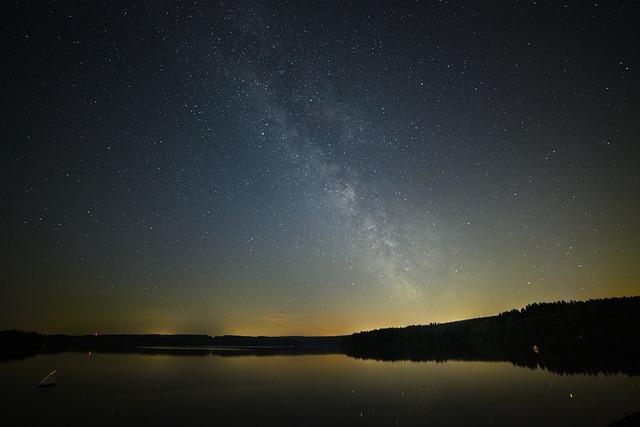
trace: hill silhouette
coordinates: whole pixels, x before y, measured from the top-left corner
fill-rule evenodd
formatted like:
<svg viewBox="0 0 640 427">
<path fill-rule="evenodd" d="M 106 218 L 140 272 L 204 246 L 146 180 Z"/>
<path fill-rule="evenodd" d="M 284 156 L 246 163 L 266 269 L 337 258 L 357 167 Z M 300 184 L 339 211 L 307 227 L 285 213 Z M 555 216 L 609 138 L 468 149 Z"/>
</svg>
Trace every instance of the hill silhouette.
<svg viewBox="0 0 640 427">
<path fill-rule="evenodd" d="M 531 304 L 521 310 L 516 309 L 493 316 L 446 323 L 383 329 L 357 333 L 345 338 L 342 343 L 345 353 L 354 357 L 383 360 L 479 360 L 510 361 L 518 365 L 545 368 L 555 372 L 568 373 L 575 371 L 640 374 L 640 297 L 623 297 L 583 301 L 577 301 Z"/>
</svg>

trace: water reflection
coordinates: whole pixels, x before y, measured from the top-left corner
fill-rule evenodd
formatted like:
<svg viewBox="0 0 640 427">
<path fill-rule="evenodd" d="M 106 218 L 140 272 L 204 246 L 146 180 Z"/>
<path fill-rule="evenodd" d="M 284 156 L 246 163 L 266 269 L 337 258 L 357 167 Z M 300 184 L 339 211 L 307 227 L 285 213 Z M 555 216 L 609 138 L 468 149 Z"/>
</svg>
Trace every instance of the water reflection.
<svg viewBox="0 0 640 427">
<path fill-rule="evenodd" d="M 560 356 L 533 352 L 531 353 L 514 354 L 493 357 L 485 355 L 483 356 L 464 354 L 430 355 L 405 355 L 379 354 L 348 352 L 349 356 L 365 360 L 392 361 L 412 361 L 417 362 L 432 361 L 437 362 L 460 361 L 509 362 L 518 367 L 523 367 L 531 369 L 542 369 L 553 373 L 565 375 L 574 374 L 605 375 L 623 374 L 631 376 L 640 376 L 640 360 L 626 355 L 611 354 L 607 355 L 600 354 L 596 355 L 585 354 Z"/>
<path fill-rule="evenodd" d="M 578 375 L 562 376 L 546 371 L 519 368 L 508 362 L 385 362 L 352 358 L 338 354 L 306 355 L 273 355 L 262 357 L 241 350 L 200 357 L 156 353 L 152 354 L 66 353 L 44 355 L 0 365 L 1 397 L 5 405 L 4 416 L 21 420 L 23 425 L 57 424 L 128 425 L 216 424 L 251 425 L 589 425 L 604 425 L 637 411 L 640 400 L 640 382 L 638 378 L 622 375 L 600 376 Z M 58 370 L 58 385 L 44 392 L 34 387 L 45 373 L 52 369 Z M 229 357 L 230 353 L 245 356 Z"/>
<path fill-rule="evenodd" d="M 532 369 L 543 369 L 556 374 L 580 374 L 603 375 L 625 374 L 631 376 L 640 375 L 640 359 L 630 355 L 601 352 L 597 354 L 554 355 L 539 351 L 532 351 L 528 353 L 508 353 L 487 351 L 483 353 L 459 351 L 428 354 L 417 352 L 380 352 L 348 350 L 344 353 L 340 346 L 234 346 L 217 347 L 199 346 L 184 347 L 178 346 L 140 346 L 135 348 L 127 349 L 101 350 L 100 353 L 116 353 L 156 355 L 242 357 L 252 356 L 297 355 L 335 355 L 344 354 L 355 359 L 393 362 L 402 361 L 425 362 L 472 361 L 491 362 L 509 362 L 518 367 L 524 367 Z M 34 356 L 38 353 L 17 355 L 13 359 L 22 359 Z"/>
</svg>

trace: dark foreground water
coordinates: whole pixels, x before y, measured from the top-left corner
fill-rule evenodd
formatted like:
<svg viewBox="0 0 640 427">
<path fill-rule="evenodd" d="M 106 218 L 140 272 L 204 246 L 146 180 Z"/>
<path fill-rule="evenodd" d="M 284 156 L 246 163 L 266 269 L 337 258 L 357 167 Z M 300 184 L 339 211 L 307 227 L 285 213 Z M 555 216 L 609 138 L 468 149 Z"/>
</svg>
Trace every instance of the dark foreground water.
<svg viewBox="0 0 640 427">
<path fill-rule="evenodd" d="M 640 378 L 623 375 L 556 375 L 543 370 L 517 367 L 507 362 L 384 362 L 359 360 L 343 355 L 207 356 L 83 353 L 62 353 L 0 363 L 0 402 L 3 425 L 151 425 L 271 425 L 316 426 L 361 425 L 378 426 L 436 425 L 603 426 L 640 410 Z M 53 369 L 57 369 L 58 385 L 48 389 L 36 389 L 37 383 Z"/>
</svg>

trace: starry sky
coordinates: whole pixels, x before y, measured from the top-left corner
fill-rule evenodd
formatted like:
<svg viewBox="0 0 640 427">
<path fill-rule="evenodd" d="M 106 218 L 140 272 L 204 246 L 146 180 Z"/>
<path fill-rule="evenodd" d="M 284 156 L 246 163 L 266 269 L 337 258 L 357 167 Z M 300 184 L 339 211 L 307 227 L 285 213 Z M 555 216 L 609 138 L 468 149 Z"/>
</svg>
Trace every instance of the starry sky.
<svg viewBox="0 0 640 427">
<path fill-rule="evenodd" d="M 640 23 L 633 2 L 541 1 L 292 2 L 198 1 L 156 1 L 124 2 L 8 2 L 3 9 L 2 65 L 1 224 L 0 327 L 67 333 L 117 333 L 298 334 L 323 335 L 488 315 L 534 302 L 640 294 L 640 89 Z"/>
</svg>

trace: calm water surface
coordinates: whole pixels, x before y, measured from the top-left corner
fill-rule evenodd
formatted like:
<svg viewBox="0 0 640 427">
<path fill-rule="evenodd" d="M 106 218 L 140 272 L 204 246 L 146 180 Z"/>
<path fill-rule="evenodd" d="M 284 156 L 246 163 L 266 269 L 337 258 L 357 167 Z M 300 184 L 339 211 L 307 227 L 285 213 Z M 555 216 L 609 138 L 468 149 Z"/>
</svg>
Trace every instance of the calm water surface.
<svg viewBox="0 0 640 427">
<path fill-rule="evenodd" d="M 388 426 L 441 425 L 601 426 L 640 410 L 640 378 L 623 375 L 556 375 L 543 370 L 516 367 L 507 362 L 383 362 L 358 360 L 342 355 L 258 356 L 187 356 L 95 353 L 90 355 L 78 353 L 64 353 L 0 363 L 0 394 L 3 420 L 13 420 L 9 425 L 42 425 L 53 422 L 58 425 L 222 425 L 384 425 Z M 36 389 L 37 383 L 54 368 L 58 370 L 58 385 L 48 389 Z"/>
</svg>

